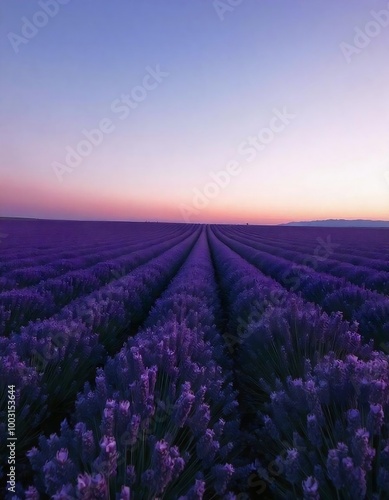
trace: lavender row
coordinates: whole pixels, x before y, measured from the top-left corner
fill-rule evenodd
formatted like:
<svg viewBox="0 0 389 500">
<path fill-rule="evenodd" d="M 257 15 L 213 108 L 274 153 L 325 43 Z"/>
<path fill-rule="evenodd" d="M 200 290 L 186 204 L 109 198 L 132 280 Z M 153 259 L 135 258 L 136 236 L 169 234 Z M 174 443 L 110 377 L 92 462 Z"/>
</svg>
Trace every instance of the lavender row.
<svg viewBox="0 0 389 500">
<path fill-rule="evenodd" d="M 237 418 L 235 394 L 229 381 L 228 364 L 223 355 L 223 344 L 214 322 L 219 313 L 214 276 L 204 233 L 184 266 L 164 294 L 157 302 L 144 328 L 113 358 L 97 373 L 95 390 L 88 385 L 77 399 L 75 415 L 71 424 L 63 422 L 60 435 L 40 438 L 39 449 L 29 451 L 29 457 L 36 473 L 36 484 L 28 490 L 30 495 L 37 491 L 48 494 L 55 498 L 119 498 L 123 500 L 137 498 L 201 499 L 205 497 L 236 498 L 227 492 L 235 468 L 228 462 L 239 427 Z M 223 362 L 224 374 L 218 362 L 219 358 Z"/>
<path fill-rule="evenodd" d="M 265 484 L 280 498 L 302 498 L 306 499 L 351 498 L 358 500 L 385 498 L 389 493 L 389 442 L 388 438 L 389 394 L 389 358 L 381 352 L 375 352 L 361 341 L 361 337 L 336 316 L 329 318 L 312 307 L 301 308 L 293 304 L 267 311 L 253 328 L 237 357 L 237 376 L 241 393 L 248 406 L 246 410 L 253 417 L 247 428 L 247 442 L 251 450 L 254 469 L 260 480 L 256 486 Z"/>
<path fill-rule="evenodd" d="M 389 493 L 389 357 L 373 350 L 371 345 L 364 344 L 354 325 L 350 325 L 338 315 L 327 316 L 319 307 L 296 300 L 279 300 L 276 284 L 273 289 L 267 278 L 236 256 L 210 233 L 210 240 L 229 314 L 230 333 L 240 340 L 235 355 L 235 373 L 242 403 L 242 411 L 246 416 L 246 444 L 252 463 L 246 485 L 254 484 L 257 497 L 269 488 L 276 498 L 295 499 L 353 498 L 357 500 L 385 498 Z M 242 315 L 236 320 L 237 313 Z"/>
<path fill-rule="evenodd" d="M 389 272 L 374 270 L 368 267 L 355 265 L 348 262 L 340 262 L 332 259 L 333 255 L 333 243 L 322 240 L 322 244 L 315 249 L 316 253 L 310 254 L 309 250 L 296 252 L 296 251 L 273 246 L 268 244 L 260 243 L 250 238 L 237 236 L 234 235 L 233 238 L 254 248 L 284 258 L 293 262 L 293 263 L 306 265 L 313 268 L 317 271 L 343 278 L 354 284 L 368 288 L 384 294 L 389 294 Z M 389 269 L 389 264 L 382 260 L 382 268 Z M 233 235 L 233 230 L 228 233 Z"/>
<path fill-rule="evenodd" d="M 383 247 L 383 242 L 389 242 L 388 238 L 389 234 L 386 230 L 375 229 L 364 231 L 364 233 L 357 232 L 357 237 L 355 237 L 355 229 L 323 228 L 288 228 L 272 227 L 268 228 L 262 227 L 241 227 L 231 228 L 234 234 L 238 234 L 244 237 L 253 238 L 258 241 L 287 249 L 304 252 L 307 251 L 313 253 L 319 240 L 325 240 L 330 236 L 334 243 L 334 259 L 379 270 L 389 271 L 389 248 L 385 251 Z M 350 238 L 353 243 L 347 243 Z"/>
<path fill-rule="evenodd" d="M 256 250 L 249 246 L 223 235 L 219 231 L 215 230 L 222 241 L 226 243 L 246 259 L 265 273 L 278 281 L 287 289 L 300 293 L 305 300 L 319 304 L 328 313 L 341 311 L 346 320 L 358 322 L 360 331 L 367 339 L 374 338 L 379 346 L 384 347 L 389 338 L 389 298 L 374 292 L 350 284 L 344 279 L 313 271 L 305 266 L 293 265 L 285 259 Z"/>
<path fill-rule="evenodd" d="M 260 226 L 246 226 L 247 231 L 253 234 L 260 234 L 268 239 L 272 238 L 279 239 L 283 242 L 294 241 L 309 245 L 314 239 L 312 238 L 325 237 L 329 230 L 336 240 L 340 245 L 340 249 L 344 250 L 346 253 L 350 250 L 354 250 L 359 254 L 373 252 L 377 255 L 383 254 L 387 257 L 389 250 L 389 241 L 387 232 L 387 228 L 328 227 L 294 227 Z"/>
<path fill-rule="evenodd" d="M 363 250 L 355 245 L 349 249 L 342 244 L 346 237 L 343 232 L 333 231 L 333 228 L 326 228 L 326 230 L 318 233 L 308 231 L 309 239 L 301 242 L 297 235 L 285 241 L 285 229 L 278 229 L 275 237 L 267 237 L 259 231 L 250 231 L 239 228 L 232 228 L 228 233 L 231 236 L 237 235 L 256 242 L 268 245 L 273 248 L 283 249 L 305 254 L 314 255 L 316 251 L 328 248 L 332 259 L 336 261 L 377 270 L 378 271 L 389 271 L 389 255 L 385 255 L 382 251 L 378 252 L 374 252 Z M 381 246 L 383 238 L 381 238 Z"/>
<path fill-rule="evenodd" d="M 145 318 L 153 303 L 162 292 L 186 258 L 199 233 L 195 233 L 182 242 L 115 283 L 96 292 L 89 297 L 75 301 L 57 315 L 51 319 L 31 324 L 9 338 L 4 337 L 0 338 L 0 367 L 7 375 L 1 379 L 0 395 L 6 393 L 6 383 L 16 378 L 15 384 L 19 391 L 17 413 L 23 417 L 18 425 L 20 452 L 26 448 L 34 437 L 33 429 L 38 429 L 44 422 L 66 410 L 72 402 L 77 392 L 99 363 L 103 362 L 106 351 L 114 353 Z M 32 392 L 28 376 L 17 381 L 18 372 L 30 374 L 31 379 L 36 379 L 39 383 L 35 391 Z M 1 418 L 0 434 L 4 437 L 6 418 Z M 42 407 L 38 413 L 31 414 L 29 409 Z M 2 445 L 1 456 L 6 452 Z M 5 411 L 2 405 L 1 414 Z"/>
<path fill-rule="evenodd" d="M 153 246 L 148 246 L 140 251 L 136 251 L 113 260 L 101 262 L 89 268 L 70 272 L 60 277 L 47 280 L 35 286 L 24 289 L 7 291 L 0 294 L 0 332 L 6 335 L 19 329 L 30 321 L 47 318 L 55 314 L 68 303 L 85 295 L 128 273 L 139 265 L 143 264 L 183 240 L 188 233 L 193 234 L 192 229 L 181 235 L 158 243 Z"/>
<path fill-rule="evenodd" d="M 220 284 L 224 303 L 224 309 L 228 311 L 228 320 L 224 329 L 224 339 L 230 352 L 233 353 L 245 339 L 244 334 L 247 330 L 247 326 L 250 322 L 259 317 L 270 307 L 286 303 L 292 300 L 298 300 L 297 296 L 282 287 L 278 282 L 263 274 L 217 238 L 212 231 L 208 229 L 208 235 L 214 263 Z"/>
<path fill-rule="evenodd" d="M 74 269 L 74 260 L 85 259 L 85 264 L 97 262 L 96 257 L 102 252 L 118 249 L 122 249 L 129 245 L 135 244 L 140 242 L 145 243 L 148 239 L 152 239 L 156 240 L 162 236 L 167 238 L 184 232 L 185 227 L 175 227 L 173 231 L 155 231 L 151 234 L 147 231 L 139 229 L 135 232 L 127 234 L 125 238 L 117 239 L 112 243 L 94 244 L 83 245 L 82 248 L 75 248 L 73 243 L 67 250 L 63 250 L 63 247 L 58 248 L 58 241 L 50 252 L 46 253 L 38 250 L 34 252 L 36 254 L 25 258 L 18 258 L 16 254 L 11 254 L 11 258 L 7 261 L 2 255 L 0 267 L 0 270 L 4 277 L 12 280 L 22 280 L 28 278 L 28 271 L 39 266 L 43 268 L 46 266 L 48 270 L 52 266 L 53 270 L 69 270 Z M 26 275 L 23 274 L 23 270 Z"/>
<path fill-rule="evenodd" d="M 9 255 L 5 255 L 4 251 L 2 252 L 0 270 L 4 274 L 21 269 L 28 268 L 33 266 L 50 264 L 56 261 L 63 261 L 66 266 L 66 260 L 89 255 L 98 249 L 107 250 L 128 243 L 128 237 L 107 244 L 106 242 L 102 243 L 98 242 L 91 244 L 79 245 L 75 246 L 74 243 L 67 243 L 67 245 L 60 245 L 57 241 L 55 246 L 49 250 L 45 250 L 39 248 L 21 251 L 9 251 Z"/>
<path fill-rule="evenodd" d="M 23 267 L 4 273 L 0 280 L 0 286 L 5 290 L 26 288 L 30 286 L 35 285 L 51 278 L 59 278 L 72 271 L 85 270 L 89 267 L 125 255 L 130 252 L 141 250 L 159 242 L 173 238 L 174 234 L 167 234 L 162 238 L 160 235 L 151 239 L 143 238 L 141 242 L 138 241 L 127 244 L 122 243 L 113 245 L 109 245 L 108 249 L 101 248 L 97 251 L 89 251 L 89 253 L 68 259 L 58 259 L 44 265 L 41 264 L 29 267 Z M 176 232 L 175 235 L 184 235 L 184 231 Z"/>
<path fill-rule="evenodd" d="M 59 221 L 51 221 L 37 220 L 33 221 L 11 220 L 2 220 L 0 229 L 3 236 L 1 241 L 0 254 L 1 258 L 7 260 L 14 258 L 22 259 L 29 256 L 37 256 L 48 253 L 65 251 L 72 254 L 76 251 L 90 250 L 97 246 L 105 245 L 107 241 L 116 242 L 127 241 L 131 234 L 143 233 L 145 236 L 169 231 L 175 226 L 179 228 L 180 224 L 147 224 L 127 222 L 123 223 L 101 222 Z"/>
</svg>

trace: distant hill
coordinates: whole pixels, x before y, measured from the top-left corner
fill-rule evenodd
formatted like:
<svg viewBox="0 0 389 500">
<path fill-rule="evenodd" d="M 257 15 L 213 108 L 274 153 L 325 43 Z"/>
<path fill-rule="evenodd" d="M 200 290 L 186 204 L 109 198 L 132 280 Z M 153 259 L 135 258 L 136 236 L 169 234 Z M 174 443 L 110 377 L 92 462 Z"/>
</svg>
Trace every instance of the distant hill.
<svg viewBox="0 0 389 500">
<path fill-rule="evenodd" d="M 42 220 L 42 219 L 26 217 L 4 217 L 0 216 L 0 221 L 15 220 L 23 220 L 21 221 L 30 220 Z"/>
<path fill-rule="evenodd" d="M 363 228 L 361 227 L 372 228 L 389 228 L 389 221 L 381 221 L 365 220 L 361 219 L 357 220 L 333 219 L 326 220 L 307 221 L 297 222 L 292 222 L 280 225 L 285 226 L 313 227 L 356 227 Z"/>
</svg>

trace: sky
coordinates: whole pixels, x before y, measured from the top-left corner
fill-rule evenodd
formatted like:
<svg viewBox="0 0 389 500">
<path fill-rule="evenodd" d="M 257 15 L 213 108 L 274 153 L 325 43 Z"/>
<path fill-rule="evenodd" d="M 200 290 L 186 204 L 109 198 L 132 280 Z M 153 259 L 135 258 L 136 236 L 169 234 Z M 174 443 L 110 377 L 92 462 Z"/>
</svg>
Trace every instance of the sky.
<svg viewBox="0 0 389 500">
<path fill-rule="evenodd" d="M 290 221 L 336 218 L 389 220 L 389 1 L 293 0 L 177 0 L 161 1 L 107 0 L 4 0 L 0 9 L 0 216 L 104 220 L 150 220 L 187 222 L 276 224 Z"/>
</svg>

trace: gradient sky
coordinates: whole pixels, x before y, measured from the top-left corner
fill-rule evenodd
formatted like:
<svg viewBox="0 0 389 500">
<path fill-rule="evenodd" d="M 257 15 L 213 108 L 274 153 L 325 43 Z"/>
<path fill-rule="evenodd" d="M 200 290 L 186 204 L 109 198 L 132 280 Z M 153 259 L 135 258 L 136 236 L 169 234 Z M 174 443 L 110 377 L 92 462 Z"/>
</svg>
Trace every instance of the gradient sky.
<svg viewBox="0 0 389 500">
<path fill-rule="evenodd" d="M 43 20 L 35 13 L 42 10 L 38 1 L 4 0 L 0 15 L 0 215 L 54 218 L 182 221 L 185 213 L 193 222 L 233 222 L 268 223 L 327 218 L 358 218 L 389 219 L 389 27 L 379 27 L 379 32 L 360 53 L 351 55 L 349 64 L 341 50 L 342 42 L 354 45 L 355 27 L 365 28 L 373 19 L 371 10 L 389 10 L 389 1 L 355 1 L 245 0 L 219 17 L 212 0 L 135 1 L 131 0 L 71 0 L 65 5 L 59 5 L 58 13 L 15 51 L 9 38 L 22 35 L 23 18 Z M 96 128 L 104 117 L 110 119 L 114 130 L 75 168 L 58 179 L 52 167 L 53 162 L 65 163 L 66 147 L 76 148 L 86 129 Z M 124 120 L 110 108 L 113 102 L 142 83 L 147 67 L 157 67 L 168 74 Z M 285 109 L 296 117 L 250 162 L 239 150 L 240 145 L 269 125 L 275 110 Z M 212 180 L 209 173 L 224 170 L 231 160 L 239 164 L 240 172 L 212 198 L 203 199 L 204 208 L 195 208 L 200 194 Z M 218 0 L 221 6 L 230 0 Z"/>
</svg>

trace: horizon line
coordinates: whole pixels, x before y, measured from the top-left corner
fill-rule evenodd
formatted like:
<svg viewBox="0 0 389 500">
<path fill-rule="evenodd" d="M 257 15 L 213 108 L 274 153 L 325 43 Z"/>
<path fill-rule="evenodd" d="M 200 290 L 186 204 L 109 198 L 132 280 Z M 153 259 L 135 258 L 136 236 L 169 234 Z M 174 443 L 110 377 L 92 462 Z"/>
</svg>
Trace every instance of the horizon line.
<svg viewBox="0 0 389 500">
<path fill-rule="evenodd" d="M 274 223 L 232 222 L 203 222 L 195 221 L 191 222 L 172 220 L 143 220 L 115 219 L 78 219 L 37 217 L 14 216 L 0 216 L 0 221 L 5 220 L 20 220 L 43 221 L 74 222 L 111 222 L 134 223 L 160 223 L 183 224 L 214 225 L 245 225 L 268 226 L 282 226 L 295 224 L 308 223 L 339 222 L 363 222 L 382 223 L 389 224 L 389 220 L 365 219 L 364 218 L 352 219 L 339 218 L 308 220 L 291 221 L 280 223 Z"/>
</svg>

